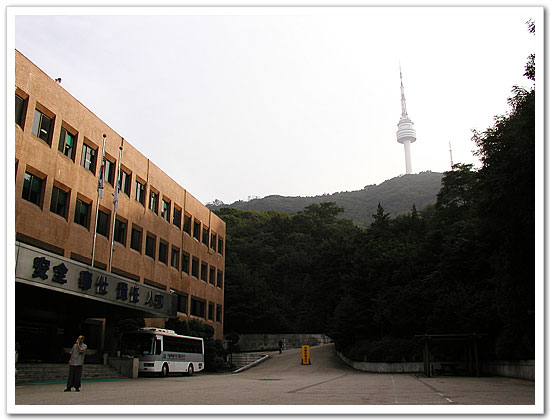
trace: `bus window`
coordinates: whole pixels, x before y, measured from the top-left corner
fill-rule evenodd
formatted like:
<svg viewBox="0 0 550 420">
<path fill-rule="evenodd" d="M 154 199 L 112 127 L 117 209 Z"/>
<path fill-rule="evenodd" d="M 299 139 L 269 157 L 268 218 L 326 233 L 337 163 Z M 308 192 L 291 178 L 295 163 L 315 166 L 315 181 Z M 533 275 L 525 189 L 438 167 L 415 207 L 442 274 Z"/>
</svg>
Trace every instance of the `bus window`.
<svg viewBox="0 0 550 420">
<path fill-rule="evenodd" d="M 151 336 L 149 335 L 137 333 L 128 333 L 124 334 L 121 345 L 121 350 L 122 354 L 127 354 L 133 356 L 137 356 L 151 354 L 153 341 Z"/>
<path fill-rule="evenodd" d="M 161 353 L 161 341 L 160 339 L 156 339 L 155 342 L 155 353 L 156 355 L 160 355 Z"/>
</svg>

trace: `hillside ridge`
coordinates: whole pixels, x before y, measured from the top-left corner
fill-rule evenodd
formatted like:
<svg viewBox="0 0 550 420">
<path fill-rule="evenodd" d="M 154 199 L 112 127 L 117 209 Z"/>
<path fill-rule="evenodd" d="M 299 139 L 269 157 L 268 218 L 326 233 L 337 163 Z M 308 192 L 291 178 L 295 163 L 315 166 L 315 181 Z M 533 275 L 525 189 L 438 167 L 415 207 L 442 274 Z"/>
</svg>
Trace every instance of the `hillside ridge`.
<svg viewBox="0 0 550 420">
<path fill-rule="evenodd" d="M 414 204 L 419 211 L 428 205 L 435 203 L 436 197 L 441 187 L 441 180 L 444 173 L 426 171 L 415 174 L 400 175 L 385 181 L 377 185 L 367 185 L 361 190 L 340 192 L 315 196 L 302 197 L 271 195 L 261 198 L 255 198 L 248 201 L 239 200 L 231 204 L 227 204 L 217 201 L 207 204 L 208 208 L 214 211 L 226 207 L 244 210 L 267 211 L 276 211 L 293 214 L 297 213 L 312 204 L 318 204 L 324 202 L 334 202 L 339 206 L 345 208 L 340 217 L 352 220 L 357 226 L 366 226 L 371 223 L 373 214 L 375 214 L 379 202 L 391 218 L 410 212 Z"/>
</svg>

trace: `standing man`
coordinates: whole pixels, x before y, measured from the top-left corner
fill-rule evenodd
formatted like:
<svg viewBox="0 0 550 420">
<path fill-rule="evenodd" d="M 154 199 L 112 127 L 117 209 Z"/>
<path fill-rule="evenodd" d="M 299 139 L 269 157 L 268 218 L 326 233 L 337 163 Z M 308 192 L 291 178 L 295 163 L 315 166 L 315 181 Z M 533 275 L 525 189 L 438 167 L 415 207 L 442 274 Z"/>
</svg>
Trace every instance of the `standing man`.
<svg viewBox="0 0 550 420">
<path fill-rule="evenodd" d="M 71 350 L 69 362 L 69 374 L 66 389 L 63 391 L 68 392 L 70 391 L 73 386 L 78 393 L 80 390 L 82 373 L 84 358 L 84 352 L 88 346 L 83 343 L 84 339 L 84 336 L 80 335 L 77 339 Z"/>
</svg>

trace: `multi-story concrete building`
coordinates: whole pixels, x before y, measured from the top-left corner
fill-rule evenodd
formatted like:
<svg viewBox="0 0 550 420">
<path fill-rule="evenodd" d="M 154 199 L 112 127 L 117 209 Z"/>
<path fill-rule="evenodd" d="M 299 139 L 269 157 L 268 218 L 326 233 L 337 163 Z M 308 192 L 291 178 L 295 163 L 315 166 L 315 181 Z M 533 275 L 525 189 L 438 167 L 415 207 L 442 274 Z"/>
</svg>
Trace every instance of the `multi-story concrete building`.
<svg viewBox="0 0 550 420">
<path fill-rule="evenodd" d="M 98 352 L 115 350 L 121 319 L 144 318 L 148 326 L 163 327 L 168 318 L 198 319 L 213 326 L 217 340 L 223 337 L 225 223 L 71 95 L 57 81 L 52 79 L 16 50 L 15 55 L 15 205 L 16 257 L 16 338 L 21 344 L 20 357 L 24 359 L 53 360 L 82 332 L 87 336 L 89 348 Z M 104 138 L 105 154 L 103 199 L 98 197 L 98 181 L 101 170 Z M 116 211 L 113 199 L 119 172 L 121 182 Z"/>
</svg>

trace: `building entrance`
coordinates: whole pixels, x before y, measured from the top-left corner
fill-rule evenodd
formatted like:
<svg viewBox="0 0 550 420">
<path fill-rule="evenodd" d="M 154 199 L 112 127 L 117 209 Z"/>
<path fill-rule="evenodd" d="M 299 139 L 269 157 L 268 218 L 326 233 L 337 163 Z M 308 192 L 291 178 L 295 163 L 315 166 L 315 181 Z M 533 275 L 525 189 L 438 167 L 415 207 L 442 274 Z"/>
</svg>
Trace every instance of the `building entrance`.
<svg viewBox="0 0 550 420">
<path fill-rule="evenodd" d="M 146 285 L 96 269 L 24 244 L 16 246 L 17 253 L 15 295 L 15 339 L 19 346 L 19 362 L 64 363 L 68 362 L 68 353 L 79 335 L 84 335 L 88 348 L 86 357 L 88 362 L 101 362 L 104 352 L 115 351 L 119 334 L 118 327 L 121 320 L 164 317 L 168 318 L 176 315 L 173 296 L 166 292 L 154 290 Z M 129 302 L 130 298 L 125 292 L 132 291 L 135 302 Z M 83 279 L 88 279 L 89 283 L 84 284 Z M 59 277 L 59 272 L 63 272 L 63 278 Z"/>
</svg>

